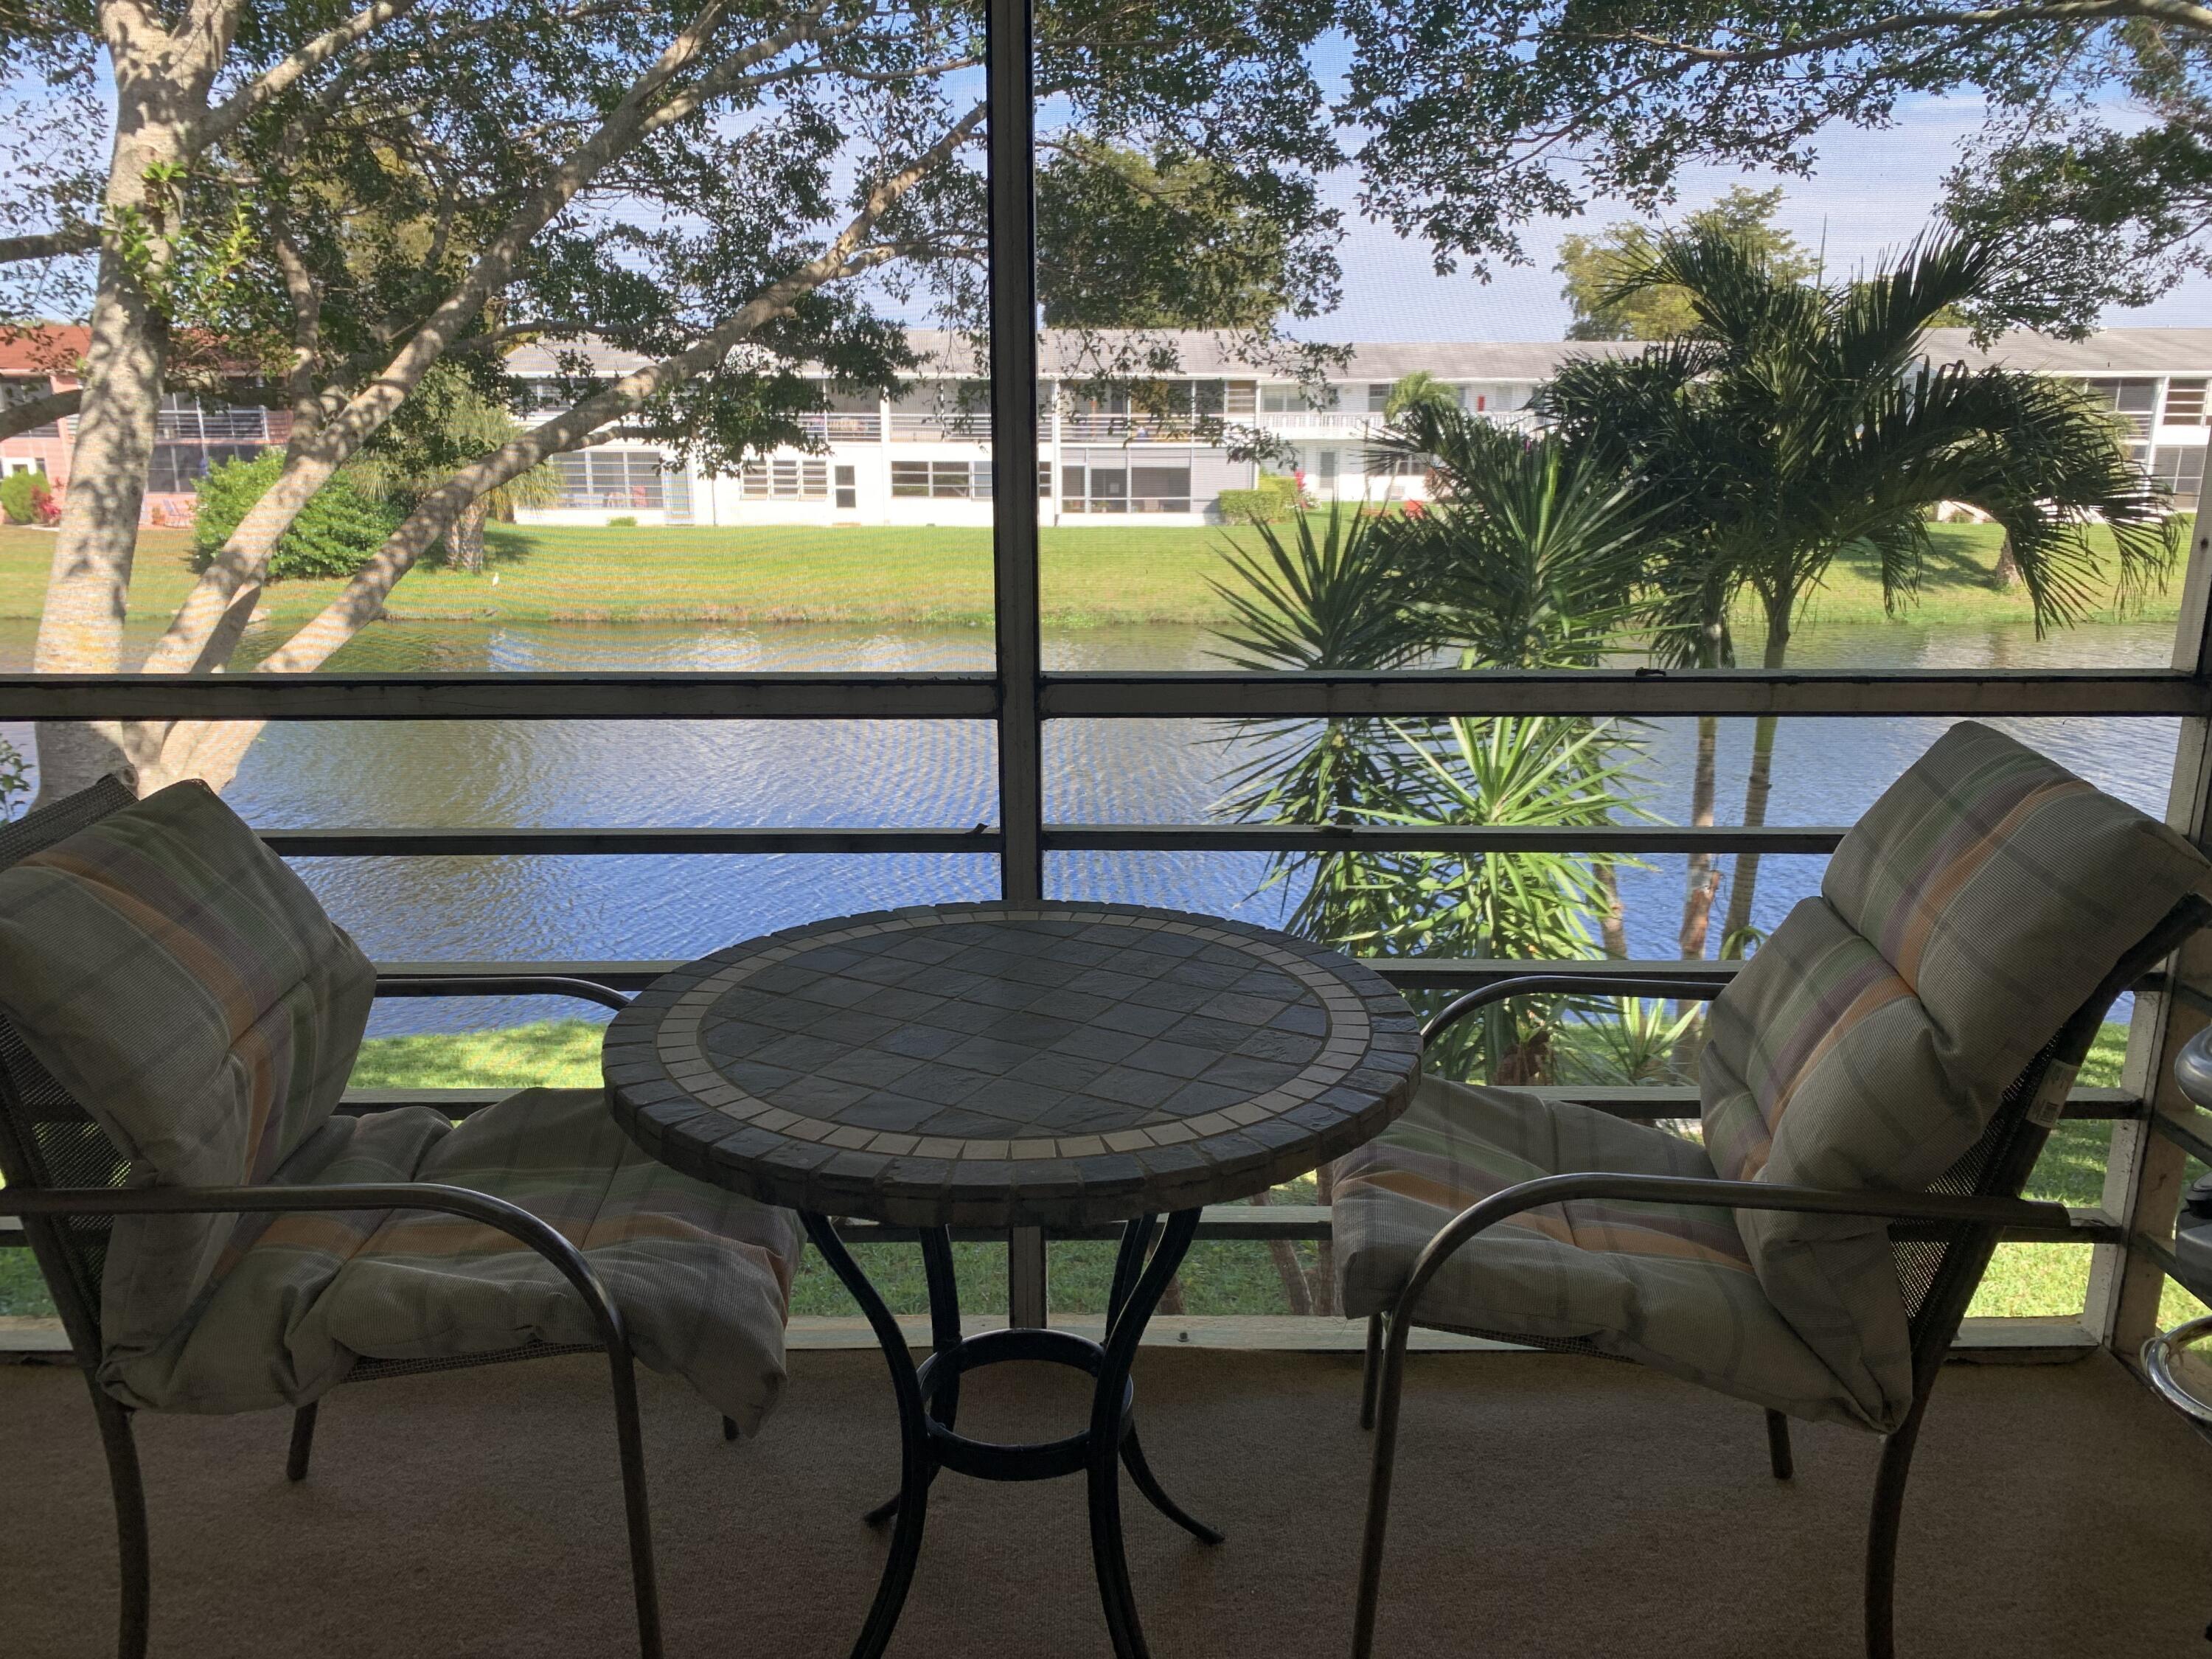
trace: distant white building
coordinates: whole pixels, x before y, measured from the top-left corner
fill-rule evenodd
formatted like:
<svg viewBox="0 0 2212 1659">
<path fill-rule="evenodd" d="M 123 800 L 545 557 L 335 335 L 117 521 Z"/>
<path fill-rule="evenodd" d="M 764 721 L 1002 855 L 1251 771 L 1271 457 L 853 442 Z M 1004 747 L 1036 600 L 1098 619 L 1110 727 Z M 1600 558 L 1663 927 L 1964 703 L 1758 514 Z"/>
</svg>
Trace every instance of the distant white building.
<svg viewBox="0 0 2212 1659">
<path fill-rule="evenodd" d="M 1530 398 L 1571 355 L 1632 355 L 1635 343 L 1361 343 L 1319 398 L 1286 374 L 1267 375 L 1227 355 L 1222 337 L 1197 332 L 1175 337 L 1180 371 L 1166 381 L 1188 389 L 1170 412 L 1131 412 L 1127 397 L 1085 398 L 1073 339 L 1047 333 L 1041 344 L 1039 507 L 1047 524 L 1218 523 L 1223 491 L 1255 488 L 1261 470 L 1295 470 L 1316 501 L 1422 499 L 1423 477 L 1372 453 L 1389 392 L 1405 375 L 1422 370 L 1450 389 L 1467 410 L 1531 428 Z M 911 339 L 926 364 L 970 367 L 969 374 L 925 368 L 898 398 L 830 394 L 829 410 L 805 417 L 820 450 L 787 449 L 748 462 L 738 477 L 709 477 L 619 431 L 558 460 L 565 484 L 559 505 L 521 513 L 526 522 L 597 524 L 626 515 L 643 525 L 989 525 L 994 493 L 985 390 L 958 336 L 918 331 Z M 2077 343 L 2016 332 L 1978 350 L 1965 330 L 1933 331 L 1931 357 L 2050 374 L 2084 382 L 2125 416 L 2136 434 L 2135 459 L 2186 508 L 2194 508 L 2204 479 L 2212 328 L 2108 330 Z M 1234 459 L 1224 428 L 1265 435 L 1287 453 L 1274 464 Z M 508 360 L 512 374 L 546 379 L 549 410 L 557 368 L 551 352 L 528 349 Z M 617 374 L 642 361 L 609 350 L 596 358 L 603 371 Z"/>
<path fill-rule="evenodd" d="M 1296 471 L 1316 501 L 1421 500 L 1425 483 L 1418 469 L 1395 468 L 1372 453 L 1389 389 L 1407 374 L 1425 370 L 1474 413 L 1531 428 L 1530 397 L 1571 356 L 1632 354 L 1631 343 L 1360 343 L 1318 396 L 1285 374 L 1263 374 L 1231 356 L 1223 337 L 1200 332 L 1173 337 L 1179 372 L 1168 377 L 1170 410 L 1132 412 L 1126 396 L 1084 396 L 1087 369 L 1072 337 L 1047 333 L 1041 344 L 1039 507 L 1048 525 L 1219 522 L 1222 492 L 1255 488 L 1261 468 Z M 628 517 L 641 525 L 989 525 L 994 493 L 986 390 L 964 337 L 918 330 L 910 339 L 925 365 L 898 398 L 828 393 L 828 409 L 803 421 L 820 443 L 750 459 L 736 476 L 712 476 L 617 426 L 588 447 L 557 458 L 563 488 L 556 505 L 520 513 L 526 523 L 598 525 Z M 1934 331 L 1930 356 L 2051 374 L 2084 383 L 2126 417 L 2137 463 L 2185 508 L 2196 507 L 2205 475 L 2212 328 L 2106 330 L 2077 343 L 2016 332 L 1979 351 L 1963 330 Z M 157 522 L 189 522 L 198 480 L 216 463 L 284 442 L 289 415 L 174 394 L 163 400 L 146 512 Z M 28 398 L 76 384 L 52 365 L 82 355 L 81 332 L 54 329 L 0 346 L 0 400 Z M 64 490 L 76 422 L 70 418 L 0 442 L 0 472 L 40 467 Z M 537 386 L 538 419 L 564 408 L 556 349 L 528 347 L 509 358 L 508 371 Z M 1266 465 L 1234 458 L 1229 433 L 1270 441 L 1285 458 Z M 643 360 L 606 349 L 590 354 L 596 372 L 617 375 Z"/>
</svg>

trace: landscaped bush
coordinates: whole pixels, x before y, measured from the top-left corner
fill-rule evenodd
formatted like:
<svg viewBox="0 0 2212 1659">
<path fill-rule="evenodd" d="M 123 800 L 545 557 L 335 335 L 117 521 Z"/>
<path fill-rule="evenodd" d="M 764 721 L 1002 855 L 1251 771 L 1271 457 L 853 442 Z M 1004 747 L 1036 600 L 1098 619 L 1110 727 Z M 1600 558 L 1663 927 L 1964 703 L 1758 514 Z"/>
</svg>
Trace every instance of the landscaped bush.
<svg viewBox="0 0 2212 1659">
<path fill-rule="evenodd" d="M 51 502 L 51 487 L 43 471 L 13 472 L 0 479 L 0 511 L 10 524 L 27 524 L 43 521 L 37 509 L 38 498 L 44 496 Z"/>
<path fill-rule="evenodd" d="M 1230 522 L 1256 524 L 1281 523 L 1304 506 L 1297 477 L 1262 472 L 1254 489 L 1221 491 L 1218 500 L 1224 518 Z"/>
<path fill-rule="evenodd" d="M 313 496 L 276 545 L 270 562 L 269 579 L 346 577 L 356 573 L 403 520 L 400 507 L 370 498 L 341 473 Z M 193 538 L 197 565 L 204 569 L 247 512 L 275 483 L 282 466 L 282 454 L 273 450 L 249 461 L 231 461 L 214 469 L 200 480 Z"/>
</svg>

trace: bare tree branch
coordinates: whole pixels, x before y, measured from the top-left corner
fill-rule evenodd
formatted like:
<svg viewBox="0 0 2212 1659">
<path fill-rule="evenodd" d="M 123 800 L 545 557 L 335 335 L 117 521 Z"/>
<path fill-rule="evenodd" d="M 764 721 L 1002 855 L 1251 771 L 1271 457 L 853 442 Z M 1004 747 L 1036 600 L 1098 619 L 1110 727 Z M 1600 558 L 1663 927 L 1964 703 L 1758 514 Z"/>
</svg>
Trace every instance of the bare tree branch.
<svg viewBox="0 0 2212 1659">
<path fill-rule="evenodd" d="M 380 611 L 392 588 L 469 502 L 557 453 L 578 447 L 602 428 L 639 408 L 660 392 L 720 363 L 732 349 L 821 284 L 872 268 L 896 256 L 892 246 L 866 246 L 873 228 L 930 171 L 972 138 L 986 116 L 986 106 L 980 102 L 904 167 L 877 183 L 860 210 L 822 253 L 772 285 L 684 351 L 624 375 L 550 422 L 517 436 L 501 448 L 458 473 L 425 499 L 341 595 L 256 668 L 258 672 L 294 673 L 314 671 Z"/>
<path fill-rule="evenodd" d="M 1929 30 L 1968 30 L 1982 33 L 2033 23 L 2134 20 L 2162 22 L 2201 33 L 2212 33 L 2212 9 L 2185 0 L 2053 0 L 2050 3 L 1968 9 L 1904 12 L 1766 46 L 1711 47 L 1637 31 L 1585 33 L 1579 39 L 1646 46 L 1698 64 L 1736 67 L 1757 66 L 1860 45 L 1898 34 Z"/>
<path fill-rule="evenodd" d="M 94 251 L 99 245 L 99 230 L 88 225 L 57 230 L 0 238 L 0 264 L 63 256 Z"/>
<path fill-rule="evenodd" d="M 55 392 L 27 401 L 0 406 L 0 441 L 41 426 L 76 414 L 82 394 L 78 388 L 63 392 Z"/>
<path fill-rule="evenodd" d="M 224 104 L 210 111 L 196 134 L 202 148 L 218 141 L 235 129 L 260 106 L 286 90 L 310 71 L 339 55 L 376 29 L 413 9 L 418 0 L 374 0 L 373 3 L 312 40 L 239 89 Z"/>
</svg>

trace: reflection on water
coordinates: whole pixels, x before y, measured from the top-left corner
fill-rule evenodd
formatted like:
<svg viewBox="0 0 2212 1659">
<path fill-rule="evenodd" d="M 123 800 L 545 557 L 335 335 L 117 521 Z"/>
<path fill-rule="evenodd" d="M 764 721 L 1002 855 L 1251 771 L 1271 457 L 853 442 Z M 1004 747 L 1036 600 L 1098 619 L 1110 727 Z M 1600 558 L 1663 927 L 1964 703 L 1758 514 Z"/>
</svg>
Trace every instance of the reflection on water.
<svg viewBox="0 0 2212 1659">
<path fill-rule="evenodd" d="M 252 822 L 265 825 L 974 825 L 995 817 L 994 736 L 987 722 L 524 722 L 272 725 L 253 746 L 228 798 Z M 335 915 L 380 959 L 682 957 L 803 920 L 893 904 L 990 896 L 996 888 L 994 860 L 969 855 L 669 857 L 312 860 L 299 867 Z M 393 624 L 369 629 L 332 664 L 350 672 L 509 672 L 605 669 L 902 672 L 988 670 L 992 641 L 985 631 L 602 625 L 516 627 Z M 1219 721 L 1083 720 L 1047 728 L 1047 813 L 1060 822 L 1204 821 L 1218 802 L 1237 750 Z M 2083 629 L 2038 641 L 2028 627 L 1811 629 L 1797 637 L 1793 665 L 1914 668 L 2160 665 L 2170 659 L 2172 629 L 2149 624 Z M 1788 720 L 1778 732 L 1771 823 L 1846 824 L 1949 724 L 1944 720 Z M 1251 854 L 1054 854 L 1047 878 L 1057 896 L 1146 902 L 1273 921 L 1282 914 L 1280 890 L 1261 892 L 1266 860 Z M 2162 811 L 2177 732 L 2174 720 L 2075 718 L 1998 722 L 2021 738 L 2139 806 Z M 1165 628 L 1054 633 L 1043 643 L 1048 669 L 1217 667 L 1204 629 Z M 1621 879 L 1632 953 L 1670 956 L 1680 908 L 1682 860 L 1661 856 Z M 1640 771 L 1648 809 L 1664 820 L 1686 817 L 1694 722 L 1664 719 L 1643 726 Z M 1821 859 L 1765 860 L 1754 923 L 1766 928 L 1818 884 Z M 1723 820 L 1739 815 L 1753 723 L 1723 722 L 1719 798 Z M 483 1022 L 484 1008 L 408 1002 L 380 1012 L 379 1030 L 458 1028 Z M 27 666 L 32 629 L 0 624 L 0 668 Z M 495 1011 L 504 1019 L 552 1012 L 518 1002 Z"/>
</svg>

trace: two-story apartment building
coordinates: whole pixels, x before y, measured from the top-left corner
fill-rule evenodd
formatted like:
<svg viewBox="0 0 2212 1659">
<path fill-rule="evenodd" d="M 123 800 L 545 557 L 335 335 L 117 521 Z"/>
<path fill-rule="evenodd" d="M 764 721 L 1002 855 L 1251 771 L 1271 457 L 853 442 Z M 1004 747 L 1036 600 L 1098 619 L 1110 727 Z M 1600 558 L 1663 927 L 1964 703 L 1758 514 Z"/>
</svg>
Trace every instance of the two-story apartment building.
<svg viewBox="0 0 2212 1659">
<path fill-rule="evenodd" d="M 1194 332 L 1175 337 L 1176 372 L 1152 377 L 1151 396 L 1097 391 L 1099 381 L 1073 339 L 1047 333 L 1040 351 L 1038 500 L 1046 523 L 1074 526 L 1130 521 L 1191 525 L 1219 520 L 1223 492 L 1255 488 L 1263 470 L 1297 472 L 1315 501 L 1420 500 L 1425 489 L 1420 471 L 1376 456 L 1373 445 L 1391 389 L 1407 374 L 1425 371 L 1474 414 L 1533 429 L 1532 395 L 1572 355 L 1633 353 L 1632 343 L 1361 343 L 1319 390 L 1238 360 L 1221 337 Z M 984 387 L 964 337 L 919 330 L 910 337 L 925 366 L 899 394 L 825 392 L 826 409 L 804 418 L 811 443 L 750 459 L 735 474 L 714 475 L 618 428 L 555 462 L 562 488 L 553 504 L 521 512 L 525 521 L 550 524 L 761 525 L 988 525 L 995 489 Z M 2105 399 L 2130 423 L 2136 461 L 2192 510 L 2204 484 L 2212 371 L 2212 328 L 2107 330 L 2076 343 L 2015 332 L 1979 349 L 1963 330 L 1936 330 L 1929 343 L 1936 361 L 1999 365 L 2080 381 Z M 178 394 L 165 399 L 149 483 L 148 516 L 161 523 L 188 520 L 197 482 L 215 464 L 283 442 L 289 415 Z M 37 466 L 65 489 L 72 422 L 0 441 L 0 471 Z M 0 349 L 0 398 L 70 385 L 50 341 L 39 356 Z M 565 407 L 554 349 L 526 347 L 507 365 L 532 388 L 526 420 Z M 640 360 L 605 349 L 592 355 L 598 372 L 619 374 Z"/>
<path fill-rule="evenodd" d="M 1425 488 L 1419 470 L 1390 464 L 1373 449 L 1390 390 L 1407 374 L 1425 371 L 1474 413 L 1533 430 L 1533 394 L 1571 355 L 1634 353 L 1635 343 L 1360 343 L 1319 394 L 1285 374 L 1264 374 L 1228 355 L 1219 337 L 1190 333 L 1176 337 L 1178 373 L 1164 378 L 1170 394 L 1133 411 L 1125 394 L 1085 395 L 1091 377 L 1070 341 L 1046 335 L 1039 391 L 1040 507 L 1047 524 L 1218 521 L 1222 492 L 1254 488 L 1262 470 L 1295 471 L 1315 501 L 1421 500 Z M 900 397 L 830 395 L 830 410 L 806 419 L 818 450 L 787 449 L 748 463 L 738 477 L 708 477 L 619 433 L 559 461 L 565 485 L 559 505 L 524 513 L 530 521 L 597 523 L 627 515 L 643 524 L 988 525 L 994 488 L 989 453 L 990 419 L 978 378 L 955 371 L 965 345 L 956 337 L 917 331 L 914 343 L 930 364 Z M 2134 428 L 2136 461 L 2172 491 L 2178 507 L 2193 510 L 2205 477 L 2212 328 L 2109 330 L 2077 343 L 2016 332 L 1978 349 L 1964 329 L 1933 331 L 1931 357 L 1999 365 L 2080 380 L 2114 406 Z M 509 361 L 513 372 L 526 377 L 555 373 L 552 356 L 523 351 Z M 609 352 L 605 369 L 618 374 L 632 362 Z M 1262 441 L 1274 459 L 1249 459 Z"/>
</svg>

